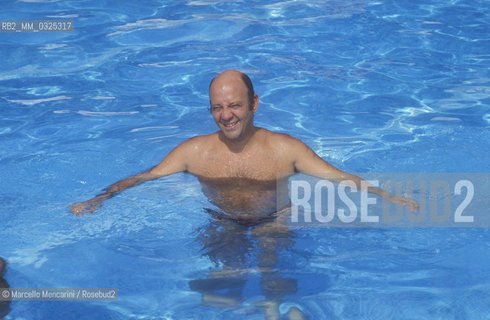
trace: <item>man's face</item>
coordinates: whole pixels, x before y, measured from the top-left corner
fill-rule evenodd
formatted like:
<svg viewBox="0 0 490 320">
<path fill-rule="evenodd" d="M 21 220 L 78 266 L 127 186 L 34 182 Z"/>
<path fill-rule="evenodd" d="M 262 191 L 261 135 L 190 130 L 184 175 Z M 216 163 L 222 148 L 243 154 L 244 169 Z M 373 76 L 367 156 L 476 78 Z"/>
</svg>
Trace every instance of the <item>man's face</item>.
<svg viewBox="0 0 490 320">
<path fill-rule="evenodd" d="M 214 120 L 225 136 L 227 138 L 233 140 L 240 140 L 245 137 L 248 132 L 253 128 L 253 114 L 256 112 L 258 104 L 258 96 L 254 100 L 252 110 L 250 107 L 247 88 L 239 76 L 231 75 L 225 75 L 215 79 L 210 89 L 210 96 L 211 112 Z"/>
</svg>

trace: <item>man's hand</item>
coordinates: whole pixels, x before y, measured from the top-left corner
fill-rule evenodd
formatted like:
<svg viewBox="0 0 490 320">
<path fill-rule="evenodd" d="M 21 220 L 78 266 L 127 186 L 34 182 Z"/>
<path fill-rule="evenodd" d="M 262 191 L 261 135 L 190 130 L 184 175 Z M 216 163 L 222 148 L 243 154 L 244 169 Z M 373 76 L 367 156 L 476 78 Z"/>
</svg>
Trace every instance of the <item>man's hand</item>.
<svg viewBox="0 0 490 320">
<path fill-rule="evenodd" d="M 86 201 L 78 203 L 76 203 L 70 206 L 70 210 L 72 214 L 77 215 L 81 215 L 85 214 L 92 213 L 101 207 L 102 207 L 102 199 L 94 198 L 93 199 Z"/>
<path fill-rule="evenodd" d="M 415 212 L 419 209 L 419 204 L 411 199 L 399 196 L 396 196 L 392 195 L 387 199 L 390 201 L 395 204 L 406 206 L 408 207 L 410 211 Z"/>
</svg>

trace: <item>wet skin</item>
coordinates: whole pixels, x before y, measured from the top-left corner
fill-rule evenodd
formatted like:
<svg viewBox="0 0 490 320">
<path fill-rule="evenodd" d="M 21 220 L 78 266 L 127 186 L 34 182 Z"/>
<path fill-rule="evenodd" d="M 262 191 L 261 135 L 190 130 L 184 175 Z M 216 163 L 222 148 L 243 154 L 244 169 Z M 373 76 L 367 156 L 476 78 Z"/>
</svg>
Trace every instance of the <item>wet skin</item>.
<svg viewBox="0 0 490 320">
<path fill-rule="evenodd" d="M 106 188 L 105 192 L 90 200 L 72 205 L 71 212 L 77 215 L 91 213 L 100 208 L 103 202 L 126 189 L 150 180 L 181 172 L 188 172 L 198 177 L 204 193 L 219 210 L 208 210 L 213 221 L 203 237 L 203 249 L 212 260 L 223 266 L 221 270 L 212 271 L 207 279 L 198 279 L 190 284 L 191 288 L 203 294 L 203 303 L 215 303 L 229 306 L 239 302 L 243 281 L 234 276 L 249 269 L 239 259 L 243 246 L 250 240 L 257 242 L 258 254 L 256 264 L 261 275 L 261 286 L 265 300 L 261 306 L 268 319 L 279 319 L 279 303 L 285 295 L 295 292 L 295 281 L 291 279 L 282 279 L 273 270 L 278 258 L 278 249 L 290 241 L 290 233 L 286 224 L 287 214 L 276 210 L 286 205 L 281 190 L 277 190 L 277 181 L 282 181 L 296 173 L 302 173 L 337 182 L 348 180 L 354 182 L 359 189 L 363 180 L 356 176 L 339 170 L 321 158 L 301 141 L 286 134 L 278 133 L 254 126 L 253 120 L 259 105 L 259 96 L 250 93 L 240 72 L 230 70 L 222 73 L 215 78 L 210 86 L 210 112 L 220 131 L 207 135 L 198 136 L 185 141 L 175 148 L 156 166 L 139 174 L 122 180 Z M 367 190 L 416 212 L 419 204 L 409 199 L 392 195 L 371 185 Z M 303 319 L 301 311 L 292 309 L 290 319 Z M 227 288 L 230 294 L 221 297 L 215 292 Z M 231 258 L 222 255 L 222 249 L 232 249 Z M 231 244 L 238 244 L 236 251 Z"/>
<path fill-rule="evenodd" d="M 78 215 L 93 212 L 101 206 L 103 201 L 110 198 L 124 190 L 149 180 L 155 179 L 179 172 L 187 172 L 206 179 L 246 179 L 265 182 L 287 177 L 299 172 L 338 182 L 345 180 L 351 180 L 360 188 L 362 179 L 354 175 L 341 171 L 322 159 L 302 142 L 288 135 L 274 132 L 254 126 L 253 121 L 259 105 L 259 98 L 256 94 L 251 97 L 240 72 L 230 70 L 222 73 L 215 78 L 210 87 L 210 109 L 212 117 L 220 130 L 209 135 L 198 136 L 183 142 L 173 150 L 156 166 L 135 176 L 120 181 L 110 186 L 101 194 L 92 199 L 71 206 L 71 212 Z M 386 198 L 394 203 L 408 207 L 413 211 L 418 210 L 418 204 L 410 199 L 394 196 L 376 187 L 369 187 L 368 191 Z M 245 193 L 236 193 L 234 201 L 244 205 L 251 196 Z M 223 203 L 223 208 L 228 208 L 228 203 Z M 225 200 L 229 197 L 219 197 Z"/>
</svg>

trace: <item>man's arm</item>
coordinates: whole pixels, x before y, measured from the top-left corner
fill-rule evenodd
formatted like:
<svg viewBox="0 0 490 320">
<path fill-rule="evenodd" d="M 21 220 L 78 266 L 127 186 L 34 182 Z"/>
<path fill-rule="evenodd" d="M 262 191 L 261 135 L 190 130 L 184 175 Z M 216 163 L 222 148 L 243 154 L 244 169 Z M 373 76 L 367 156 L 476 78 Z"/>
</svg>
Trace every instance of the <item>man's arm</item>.
<svg viewBox="0 0 490 320">
<path fill-rule="evenodd" d="M 321 158 L 316 153 L 303 143 L 296 139 L 293 138 L 292 144 L 295 170 L 302 173 L 337 182 L 339 183 L 346 180 L 353 181 L 360 191 L 361 186 L 361 182 L 365 182 L 368 186 L 367 191 L 380 196 L 396 204 L 406 206 L 412 211 L 417 211 L 419 206 L 417 202 L 407 198 L 393 195 L 381 189 L 368 184 L 366 181 L 359 177 L 349 173 L 344 172 L 336 168 Z"/>
<path fill-rule="evenodd" d="M 119 181 L 104 189 L 104 192 L 89 200 L 71 205 L 69 210 L 76 215 L 80 215 L 93 212 L 102 206 L 102 202 L 113 197 L 119 193 L 127 189 L 138 185 L 144 182 L 187 170 L 187 164 L 188 154 L 191 149 L 192 139 L 184 142 L 177 147 L 164 158 L 159 164 L 152 168 L 136 175 Z"/>
</svg>

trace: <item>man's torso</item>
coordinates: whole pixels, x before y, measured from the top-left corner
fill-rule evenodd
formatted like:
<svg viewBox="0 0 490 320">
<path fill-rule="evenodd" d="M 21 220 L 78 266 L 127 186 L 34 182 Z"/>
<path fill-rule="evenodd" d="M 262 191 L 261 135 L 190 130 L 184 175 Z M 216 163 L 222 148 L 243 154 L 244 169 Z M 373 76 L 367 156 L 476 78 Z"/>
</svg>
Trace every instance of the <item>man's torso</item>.
<svg viewBox="0 0 490 320">
<path fill-rule="evenodd" d="M 278 180 L 282 185 L 287 177 L 294 173 L 294 164 L 287 152 L 287 148 L 281 147 L 285 142 L 286 136 L 268 131 L 264 129 L 258 129 L 254 142 L 249 148 L 245 148 L 239 152 L 232 152 L 219 138 L 218 133 L 206 136 L 198 137 L 195 142 L 197 146 L 196 150 L 188 160 L 188 167 L 187 171 L 197 176 L 202 186 L 203 193 L 208 197 L 210 201 L 227 213 L 238 217 L 267 215 L 277 210 L 277 192 Z"/>
<path fill-rule="evenodd" d="M 258 128 L 254 142 L 250 147 L 244 149 L 239 152 L 232 152 L 219 138 L 218 133 L 199 137 L 195 143 L 198 144 L 198 151 L 193 154 L 187 161 L 188 165 L 187 171 L 198 176 L 210 178 L 240 178 L 269 181 L 275 180 L 280 176 L 288 176 L 294 173 L 294 165 L 286 150 L 280 146 L 282 141 L 286 139 L 284 135 L 275 133 Z"/>
</svg>

